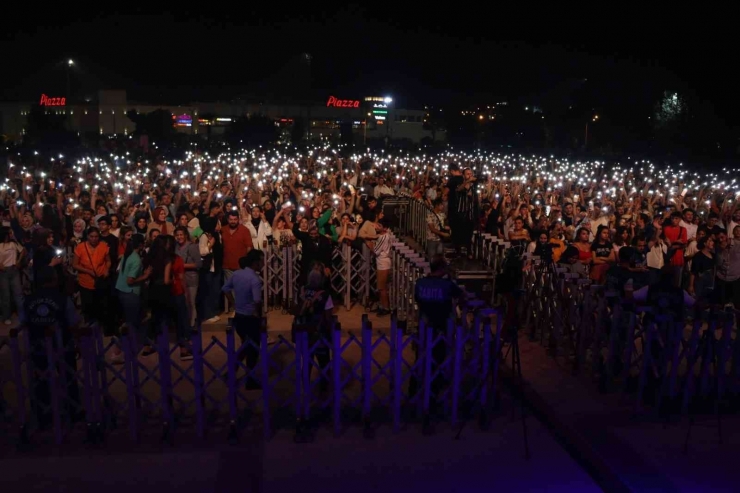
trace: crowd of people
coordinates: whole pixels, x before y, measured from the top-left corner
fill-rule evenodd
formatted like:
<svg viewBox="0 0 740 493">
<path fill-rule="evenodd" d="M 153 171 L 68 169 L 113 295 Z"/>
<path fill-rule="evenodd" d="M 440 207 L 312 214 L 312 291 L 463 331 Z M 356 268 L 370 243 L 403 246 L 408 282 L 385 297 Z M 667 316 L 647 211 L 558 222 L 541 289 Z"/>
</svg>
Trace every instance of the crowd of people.
<svg viewBox="0 0 740 493">
<path fill-rule="evenodd" d="M 476 230 L 505 238 L 518 250 L 552 260 L 599 283 L 615 282 L 621 290 L 629 279 L 636 290 L 656 280 L 659 272 L 670 269 L 676 286 L 684 287 L 692 296 L 740 308 L 740 199 L 735 169 L 707 175 L 680 166 L 660 168 L 645 162 L 613 164 L 516 155 L 448 153 L 433 156 L 377 154 L 348 155 L 328 148 L 317 148 L 304 153 L 282 149 L 246 151 L 217 155 L 187 153 L 182 160 L 169 161 L 157 156 L 116 156 L 26 164 L 9 160 L 7 177 L 0 187 L 0 315 L 7 326 L 13 324 L 12 310 L 22 311 L 24 297 L 36 288 L 40 270 L 54 269 L 59 290 L 74 299 L 86 321 L 98 323 L 111 337 L 119 334 L 122 327 L 137 335 L 142 356 L 156 352 L 149 341 L 167 327 L 176 334 L 182 359 L 193 358 L 188 342 L 191 329 L 232 316 L 242 340 L 257 338 L 262 301 L 263 250 L 294 245 L 301 251 L 299 286 L 304 300 L 331 308 L 332 251 L 338 243 L 371 250 L 377 270 L 377 316 L 389 314 L 388 282 L 391 269 L 389 225 L 381 203 L 389 196 L 407 195 L 428 203 L 427 255 L 432 258 L 449 250 L 458 256 L 472 255 L 471 240 Z M 123 359 L 119 349 L 112 357 Z M 257 360 L 246 355 L 250 366 Z"/>
</svg>

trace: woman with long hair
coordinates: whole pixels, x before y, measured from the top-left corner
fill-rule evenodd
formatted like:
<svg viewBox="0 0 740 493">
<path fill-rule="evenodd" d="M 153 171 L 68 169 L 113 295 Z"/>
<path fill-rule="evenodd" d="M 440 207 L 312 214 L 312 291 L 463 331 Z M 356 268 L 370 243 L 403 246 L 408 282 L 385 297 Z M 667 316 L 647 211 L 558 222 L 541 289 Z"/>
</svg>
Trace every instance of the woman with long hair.
<svg viewBox="0 0 740 493">
<path fill-rule="evenodd" d="M 590 233 L 588 228 L 582 227 L 576 230 L 572 246 L 576 248 L 577 252 L 576 261 L 574 261 L 570 271 L 586 275 L 587 275 L 590 267 L 593 261 L 593 256 L 591 250 Z"/>
<path fill-rule="evenodd" d="M 143 344 L 146 340 L 146 334 L 142 327 L 142 314 L 141 286 L 148 278 L 151 270 L 144 271 L 141 256 L 143 249 L 144 241 L 141 236 L 135 236 L 128 242 L 120 264 L 120 272 L 115 286 L 119 301 L 123 309 L 125 322 L 129 330 L 136 335 L 138 345 Z"/>
<path fill-rule="evenodd" d="M 620 226 L 616 228 L 616 232 L 613 243 L 613 246 L 615 258 L 618 258 L 618 254 L 620 249 L 624 246 L 630 245 L 631 241 L 630 236 L 630 232 L 626 226 Z"/>
<path fill-rule="evenodd" d="M 609 227 L 603 225 L 598 227 L 596 237 L 591 246 L 592 258 L 592 268 L 590 272 L 590 278 L 599 284 L 603 284 L 606 279 L 606 273 L 610 266 L 616 262 L 616 256 L 614 252 L 613 246 L 609 239 Z"/>
<path fill-rule="evenodd" d="M 110 233 L 114 236 L 120 239 L 120 233 L 122 228 L 121 223 L 120 216 L 115 213 L 109 216 L 111 221 L 110 228 Z"/>
<path fill-rule="evenodd" d="M 199 240 L 199 248 L 202 259 L 202 263 L 199 275 L 199 286 L 197 296 L 197 311 L 200 321 L 218 322 L 218 306 L 222 275 L 223 253 L 223 248 L 217 226 L 216 218 L 206 217 L 201 222 L 201 227 L 204 233 Z"/>
<path fill-rule="evenodd" d="M 190 236 L 186 226 L 178 226 L 175 231 L 175 242 L 176 240 L 175 253 L 183 260 L 185 272 L 184 277 L 186 300 L 189 318 L 189 326 L 194 327 L 196 323 L 197 311 L 196 302 L 199 279 L 199 270 L 202 264 L 202 259 L 200 253 L 198 244 L 190 241 Z"/>
<path fill-rule="evenodd" d="M 15 304 L 16 311 L 20 314 L 23 307 L 23 295 L 19 265 L 25 254 L 24 248 L 15 240 L 12 229 L 3 225 L 0 229 L 0 317 L 3 321 L 5 325 L 11 325 L 11 313 L 12 315 L 11 299 Z"/>
<path fill-rule="evenodd" d="M 52 267 L 56 271 L 58 282 L 58 286 L 63 290 L 65 289 L 64 274 L 64 251 L 56 244 L 54 232 L 49 229 L 43 228 L 36 231 L 34 235 L 34 241 L 36 246 L 33 256 L 33 268 L 34 286 L 39 287 L 36 280 L 38 276 L 38 272 L 47 267 Z"/>
<path fill-rule="evenodd" d="M 119 237 L 118 257 L 120 258 L 125 254 L 128 242 L 130 242 L 134 235 L 133 230 L 130 226 L 124 226 L 120 228 Z M 142 240 L 143 243 L 143 237 Z"/>
</svg>

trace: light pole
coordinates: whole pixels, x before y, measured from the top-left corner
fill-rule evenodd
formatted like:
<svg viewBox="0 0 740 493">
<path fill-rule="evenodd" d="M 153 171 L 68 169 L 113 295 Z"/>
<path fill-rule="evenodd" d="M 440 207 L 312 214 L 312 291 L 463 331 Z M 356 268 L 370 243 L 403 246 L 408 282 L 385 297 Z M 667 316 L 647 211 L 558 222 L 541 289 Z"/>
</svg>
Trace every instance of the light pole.
<svg viewBox="0 0 740 493">
<path fill-rule="evenodd" d="M 588 130 L 589 124 L 587 121 L 585 128 L 585 136 L 584 149 L 586 149 L 588 144 Z M 598 115 L 594 115 L 592 119 L 592 122 L 596 122 L 599 118 L 599 116 Z"/>
<path fill-rule="evenodd" d="M 68 101 L 70 97 L 70 67 L 74 66 L 74 62 L 71 58 L 67 61 L 66 68 L 66 97 Z"/>
</svg>

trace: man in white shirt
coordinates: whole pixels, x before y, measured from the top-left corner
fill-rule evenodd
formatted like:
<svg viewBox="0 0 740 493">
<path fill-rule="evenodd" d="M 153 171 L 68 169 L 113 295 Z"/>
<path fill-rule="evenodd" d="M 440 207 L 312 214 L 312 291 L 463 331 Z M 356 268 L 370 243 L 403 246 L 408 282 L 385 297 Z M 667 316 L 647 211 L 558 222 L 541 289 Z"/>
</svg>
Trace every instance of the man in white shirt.
<svg viewBox="0 0 740 493">
<path fill-rule="evenodd" d="M 697 234 L 698 225 L 694 224 L 693 223 L 695 213 L 694 213 L 693 209 L 687 208 L 683 210 L 683 217 L 679 224 L 679 225 L 687 230 L 687 238 L 689 242 L 693 239 L 695 239 Z"/>
<path fill-rule="evenodd" d="M 393 190 L 385 184 L 385 178 L 379 178 L 377 184 L 374 189 L 373 195 L 377 198 L 388 195 L 394 195 Z"/>
</svg>

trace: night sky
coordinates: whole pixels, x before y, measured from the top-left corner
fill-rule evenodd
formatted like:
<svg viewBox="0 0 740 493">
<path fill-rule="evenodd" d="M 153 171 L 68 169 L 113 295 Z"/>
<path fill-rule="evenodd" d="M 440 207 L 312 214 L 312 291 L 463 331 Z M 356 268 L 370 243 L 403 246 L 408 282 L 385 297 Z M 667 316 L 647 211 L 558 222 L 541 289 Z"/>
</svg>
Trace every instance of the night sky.
<svg viewBox="0 0 740 493">
<path fill-rule="evenodd" d="M 718 114 L 732 124 L 740 106 L 735 97 L 740 77 L 735 67 L 739 49 L 730 29 L 714 19 L 700 20 L 700 15 L 669 11 L 610 12 L 614 5 L 597 12 L 564 5 L 550 11 L 508 12 L 505 7 L 482 11 L 464 8 L 454 12 L 449 4 L 436 11 L 431 3 L 397 12 L 380 4 L 362 7 L 290 7 L 289 3 L 274 2 L 275 8 L 247 6 L 235 11 L 222 7 L 219 13 L 185 7 L 156 15 L 138 8 L 122 11 L 70 10 L 67 4 L 43 13 L 4 13 L 1 48 L 6 70 L 0 79 L 3 100 L 34 99 L 40 94 L 65 91 L 65 60 L 76 60 L 71 83 L 73 93 L 103 88 L 126 88 L 130 99 L 167 104 L 230 99 L 240 95 L 277 99 L 311 98 L 322 101 L 330 94 L 355 99 L 368 95 L 394 95 L 399 106 L 487 103 L 503 100 L 542 103 L 582 90 L 585 78 L 598 99 L 616 102 L 628 112 L 631 98 L 639 99 L 646 87 L 688 91 L 711 102 Z M 312 54 L 310 77 L 300 54 Z"/>
</svg>

